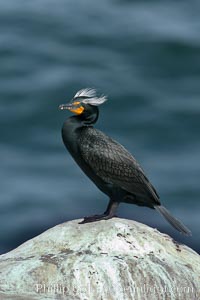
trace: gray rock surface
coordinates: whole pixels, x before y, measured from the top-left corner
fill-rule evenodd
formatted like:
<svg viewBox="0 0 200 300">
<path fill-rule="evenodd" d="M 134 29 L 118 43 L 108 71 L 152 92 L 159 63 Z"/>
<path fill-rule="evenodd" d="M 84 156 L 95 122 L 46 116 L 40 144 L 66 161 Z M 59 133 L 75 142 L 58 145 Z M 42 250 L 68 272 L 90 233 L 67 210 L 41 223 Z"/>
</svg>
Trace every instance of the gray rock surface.
<svg viewBox="0 0 200 300">
<path fill-rule="evenodd" d="M 167 235 L 162 234 L 155 229 L 133 221 L 116 218 L 110 220 L 79 225 L 79 220 L 70 221 L 57 226 L 28 241 L 9 253 L 0 256 L 0 299 L 27 299 L 43 299 L 120 300 L 171 299 L 169 300 L 200 299 L 200 256 L 188 247 L 178 244 Z"/>
</svg>

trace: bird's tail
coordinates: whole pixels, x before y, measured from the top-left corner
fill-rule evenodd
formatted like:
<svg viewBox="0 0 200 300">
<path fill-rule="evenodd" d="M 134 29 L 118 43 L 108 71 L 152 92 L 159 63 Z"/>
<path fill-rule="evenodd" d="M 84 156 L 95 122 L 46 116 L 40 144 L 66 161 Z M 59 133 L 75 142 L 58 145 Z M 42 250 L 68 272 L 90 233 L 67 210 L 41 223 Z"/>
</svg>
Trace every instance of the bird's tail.
<svg viewBox="0 0 200 300">
<path fill-rule="evenodd" d="M 164 206 L 160 205 L 155 205 L 154 207 L 168 222 L 177 230 L 181 233 L 185 235 L 190 236 L 192 235 L 191 231 L 180 221 L 171 215 L 171 214 Z"/>
</svg>

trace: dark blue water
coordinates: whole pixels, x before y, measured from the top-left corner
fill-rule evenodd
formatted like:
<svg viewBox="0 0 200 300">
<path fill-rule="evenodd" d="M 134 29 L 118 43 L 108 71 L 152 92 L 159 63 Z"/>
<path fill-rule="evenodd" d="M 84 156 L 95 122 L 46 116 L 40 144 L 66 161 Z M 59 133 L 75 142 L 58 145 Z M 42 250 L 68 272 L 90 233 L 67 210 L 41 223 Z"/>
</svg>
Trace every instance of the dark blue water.
<svg viewBox="0 0 200 300">
<path fill-rule="evenodd" d="M 104 211 L 108 200 L 86 177 L 76 165 L 66 151 L 62 142 L 60 132 L 62 124 L 68 114 L 58 110 L 58 105 L 71 99 L 76 91 L 84 87 L 95 87 L 102 93 L 108 95 L 109 101 L 101 107 L 100 119 L 96 126 L 119 141 L 134 154 L 158 191 L 164 204 L 192 230 L 194 236 L 186 239 L 177 233 L 153 210 L 122 204 L 119 210 L 119 216 L 143 222 L 171 235 L 177 240 L 190 246 L 200 252 L 199 234 L 200 188 L 200 24 L 200 1 L 146 1 L 42 0 L 31 1 L 27 0 L 0 0 L 0 111 L 1 115 L 0 162 L 0 253 L 6 252 L 50 227 L 65 221 Z"/>
</svg>

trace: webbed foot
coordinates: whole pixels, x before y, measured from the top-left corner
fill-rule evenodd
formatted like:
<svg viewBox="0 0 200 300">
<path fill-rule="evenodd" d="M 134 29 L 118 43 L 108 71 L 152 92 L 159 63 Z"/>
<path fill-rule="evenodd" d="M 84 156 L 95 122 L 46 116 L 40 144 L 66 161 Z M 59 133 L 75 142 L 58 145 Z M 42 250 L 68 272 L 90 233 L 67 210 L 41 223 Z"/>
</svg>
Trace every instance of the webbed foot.
<svg viewBox="0 0 200 300">
<path fill-rule="evenodd" d="M 116 217 L 115 215 L 105 214 L 99 214 L 101 215 L 96 215 L 85 217 L 84 217 L 83 221 L 82 221 L 78 224 L 83 224 L 97 221 L 111 219 L 109 218 Z"/>
</svg>

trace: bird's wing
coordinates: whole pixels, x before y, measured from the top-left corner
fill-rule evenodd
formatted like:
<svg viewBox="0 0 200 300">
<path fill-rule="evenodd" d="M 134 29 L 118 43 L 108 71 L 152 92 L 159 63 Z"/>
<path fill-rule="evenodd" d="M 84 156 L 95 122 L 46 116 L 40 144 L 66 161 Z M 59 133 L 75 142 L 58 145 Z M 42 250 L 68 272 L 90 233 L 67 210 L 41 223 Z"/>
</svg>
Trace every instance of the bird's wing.
<svg viewBox="0 0 200 300">
<path fill-rule="evenodd" d="M 86 127 L 80 136 L 79 142 L 79 146 L 80 152 L 82 156 L 85 161 L 92 169 L 98 176 L 106 182 L 119 186 L 129 192 L 134 194 L 148 195 L 154 198 L 158 202 L 159 197 L 155 189 L 151 184 L 145 175 L 143 171 L 137 162 L 131 154 L 121 145 L 101 132 L 102 131 L 97 130 L 92 127 Z"/>
</svg>

